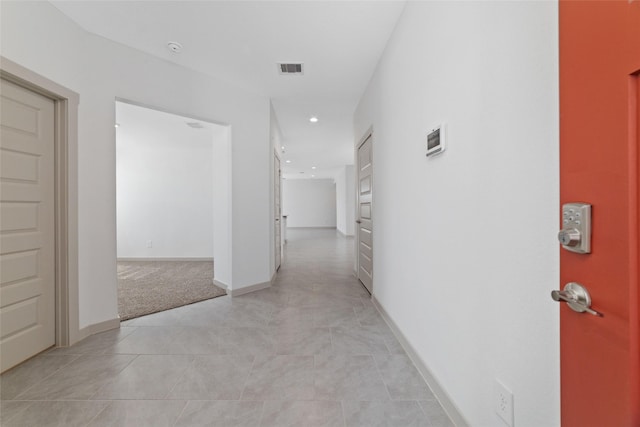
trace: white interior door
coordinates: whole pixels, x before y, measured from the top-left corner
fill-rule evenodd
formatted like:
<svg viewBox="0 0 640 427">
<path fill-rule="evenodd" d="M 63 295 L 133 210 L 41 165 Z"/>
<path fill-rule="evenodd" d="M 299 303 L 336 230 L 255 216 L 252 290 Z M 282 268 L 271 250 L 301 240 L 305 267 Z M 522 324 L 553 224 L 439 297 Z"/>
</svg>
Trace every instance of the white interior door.
<svg viewBox="0 0 640 427">
<path fill-rule="evenodd" d="M 358 277 L 370 293 L 372 293 L 372 261 L 373 257 L 372 236 L 372 191 L 373 187 L 372 176 L 372 138 L 370 134 L 365 141 L 358 148 L 358 214 L 357 225 L 358 247 Z"/>
<path fill-rule="evenodd" d="M 274 155 L 274 200 L 275 234 L 275 269 L 278 270 L 281 264 L 281 225 L 282 221 L 281 210 L 281 177 L 280 160 L 277 155 Z"/>
<path fill-rule="evenodd" d="M 54 101 L 2 79 L 0 90 L 1 107 L 0 120 L 0 329 L 0 371 L 4 371 L 55 344 L 55 263 L 54 174 Z"/>
</svg>

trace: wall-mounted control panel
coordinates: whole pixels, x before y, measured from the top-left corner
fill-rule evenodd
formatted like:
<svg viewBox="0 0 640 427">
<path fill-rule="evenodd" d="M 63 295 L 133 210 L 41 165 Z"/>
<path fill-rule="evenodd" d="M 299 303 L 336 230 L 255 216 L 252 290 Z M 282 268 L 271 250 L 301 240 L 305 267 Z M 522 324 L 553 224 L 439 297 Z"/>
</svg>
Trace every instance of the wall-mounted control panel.
<svg viewBox="0 0 640 427">
<path fill-rule="evenodd" d="M 563 228 L 558 234 L 558 239 L 565 250 L 583 254 L 587 254 L 591 252 L 591 205 L 586 203 L 568 203 L 563 205 L 562 210 L 562 220 Z"/>
</svg>

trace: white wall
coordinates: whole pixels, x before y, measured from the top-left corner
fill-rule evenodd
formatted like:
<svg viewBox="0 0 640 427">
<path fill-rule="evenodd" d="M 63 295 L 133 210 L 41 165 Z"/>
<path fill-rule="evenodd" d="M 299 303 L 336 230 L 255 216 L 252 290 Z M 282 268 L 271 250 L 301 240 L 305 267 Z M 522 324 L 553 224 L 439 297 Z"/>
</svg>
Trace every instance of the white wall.
<svg viewBox="0 0 640 427">
<path fill-rule="evenodd" d="M 117 223 L 117 258 L 213 258 L 213 127 L 217 125 L 200 122 L 203 128 L 197 129 L 185 125 L 195 120 L 167 113 L 116 101 L 116 120 L 119 125 L 116 131 Z M 152 247 L 147 247 L 147 241 L 152 241 Z"/>
<path fill-rule="evenodd" d="M 355 208 L 356 204 L 355 195 L 355 190 L 354 165 L 346 165 L 337 173 L 335 178 L 336 188 L 336 228 L 343 234 L 347 236 L 353 236 L 355 231 Z"/>
<path fill-rule="evenodd" d="M 116 279 L 116 237 L 115 116 L 114 99 L 119 98 L 192 117 L 196 117 L 231 126 L 230 205 L 229 226 L 232 238 L 231 253 L 226 265 L 216 260 L 216 270 L 224 269 L 234 289 L 269 281 L 271 243 L 270 239 L 269 162 L 271 152 L 269 141 L 269 100 L 265 97 L 252 95 L 232 85 L 87 33 L 47 2 L 1 2 L 1 52 L 3 56 L 80 94 L 78 171 L 79 175 L 79 303 L 81 327 L 117 318 Z"/>
<path fill-rule="evenodd" d="M 213 195 L 213 246 L 214 268 L 214 280 L 218 286 L 232 288 L 233 280 L 232 258 L 233 254 L 232 229 L 233 206 L 231 173 L 232 163 L 231 155 L 232 151 L 231 147 L 230 126 L 214 126 L 213 131 L 213 183 L 212 187 Z"/>
<path fill-rule="evenodd" d="M 559 333 L 558 306 L 550 300 L 549 291 L 559 286 L 559 249 L 556 241 L 559 193 L 558 154 L 558 23 L 556 2 L 408 2 L 381 60 L 355 114 L 355 136 L 360 137 L 373 125 L 374 193 L 374 294 L 471 426 L 484 427 L 504 425 L 494 412 L 493 389 L 496 377 L 514 392 L 516 427 L 559 426 Z M 448 149 L 438 157 L 425 159 L 425 141 L 428 130 L 440 123 L 447 123 Z"/>
<path fill-rule="evenodd" d="M 332 179 L 287 179 L 283 181 L 283 192 L 282 196 L 283 208 L 283 215 L 287 215 L 287 224 L 288 228 L 304 227 L 336 227 L 336 188 Z"/>
</svg>

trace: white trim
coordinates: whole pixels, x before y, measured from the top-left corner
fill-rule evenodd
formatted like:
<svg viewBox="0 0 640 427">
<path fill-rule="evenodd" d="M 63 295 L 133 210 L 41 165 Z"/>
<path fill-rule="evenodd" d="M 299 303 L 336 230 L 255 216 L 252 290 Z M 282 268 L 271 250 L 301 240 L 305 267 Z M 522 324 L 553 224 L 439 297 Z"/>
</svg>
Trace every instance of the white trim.
<svg viewBox="0 0 640 427">
<path fill-rule="evenodd" d="M 54 82 L 0 55 L 0 75 L 5 79 L 54 100 L 56 117 L 55 154 L 55 206 L 56 284 L 56 327 L 55 338 L 56 346 L 70 346 L 82 337 L 79 325 L 79 289 L 78 266 L 78 106 L 80 97 L 77 93 Z"/>
<path fill-rule="evenodd" d="M 287 229 L 337 229 L 337 227 L 335 226 L 308 226 L 296 227 L 288 226 Z"/>
<path fill-rule="evenodd" d="M 373 294 L 371 298 L 373 304 L 392 331 L 409 357 L 417 368 L 441 405 L 456 427 L 468 427 L 469 423 L 464 418 L 451 398 L 445 390 L 439 383 L 428 367 L 420 357 L 401 331 Z"/>
<path fill-rule="evenodd" d="M 92 335 L 110 330 L 116 329 L 120 329 L 120 317 L 111 319 L 101 322 L 95 324 L 89 325 L 81 329 L 78 334 L 78 341 L 82 340 Z"/>
<path fill-rule="evenodd" d="M 282 173 L 281 158 L 276 147 L 273 147 L 274 155 L 271 174 L 273 181 L 271 191 L 273 192 L 271 197 L 272 201 L 271 211 L 273 215 L 271 219 L 273 226 L 273 243 L 271 246 L 274 250 L 273 263 L 274 271 L 277 271 L 282 265 L 283 257 L 283 234 L 284 222 L 282 212 Z M 278 189 L 279 195 L 279 211 L 275 213 L 276 207 L 276 202 L 275 198 L 276 188 Z M 276 248 L 276 243 L 278 239 L 276 228 L 278 228 L 279 232 L 280 247 Z M 278 254 L 280 263 L 276 265 Z M 276 184 L 276 172 L 278 176 L 278 181 Z M 276 159 L 278 167 L 276 171 Z"/>
<path fill-rule="evenodd" d="M 127 261 L 135 262 L 139 261 L 141 262 L 148 261 L 152 262 L 153 261 L 208 261 L 210 262 L 214 260 L 212 257 L 145 257 L 140 258 L 134 257 L 127 257 L 123 258 L 117 258 L 117 262 L 129 262 Z"/>
<path fill-rule="evenodd" d="M 129 99 L 115 96 L 115 101 L 135 106 L 170 114 L 192 119 L 196 121 L 201 121 L 225 127 L 230 127 L 230 123 L 227 123 L 198 116 L 191 114 L 185 114 L 181 112 L 165 108 L 158 107 L 153 105 L 135 101 Z"/>
<path fill-rule="evenodd" d="M 353 234 L 347 234 L 340 230 L 341 229 L 336 228 L 338 233 L 343 237 L 348 238 L 353 238 L 356 236 Z"/>
<path fill-rule="evenodd" d="M 227 292 L 228 295 L 230 295 L 229 286 L 223 282 L 219 281 L 214 278 L 213 280 L 213 284 L 223 289 Z"/>
<path fill-rule="evenodd" d="M 247 286 L 237 289 L 230 289 L 232 290 L 227 289 L 228 295 L 235 297 L 253 292 L 265 289 L 270 287 L 272 282 L 268 281 L 266 282 L 259 283 L 252 285 Z"/>
</svg>

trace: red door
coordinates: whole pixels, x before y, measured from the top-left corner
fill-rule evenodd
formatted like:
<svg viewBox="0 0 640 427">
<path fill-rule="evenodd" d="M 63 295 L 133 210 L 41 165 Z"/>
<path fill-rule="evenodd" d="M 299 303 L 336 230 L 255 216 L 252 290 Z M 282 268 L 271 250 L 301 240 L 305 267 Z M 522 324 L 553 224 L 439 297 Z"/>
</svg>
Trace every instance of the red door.
<svg viewBox="0 0 640 427">
<path fill-rule="evenodd" d="M 640 0 L 586 1 L 561 0 L 559 5 L 560 31 L 560 184 L 561 203 L 586 202 L 592 204 L 592 237 L 590 254 L 580 254 L 561 249 L 561 287 L 570 282 L 580 282 L 592 297 L 592 308 L 602 313 L 602 317 L 576 312 L 563 303 L 560 308 L 561 356 L 561 415 L 563 427 L 640 427 L 640 382 L 638 262 L 639 247 L 638 222 L 639 177 L 638 173 L 639 119 L 638 114 L 640 58 Z"/>
</svg>

